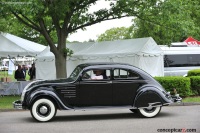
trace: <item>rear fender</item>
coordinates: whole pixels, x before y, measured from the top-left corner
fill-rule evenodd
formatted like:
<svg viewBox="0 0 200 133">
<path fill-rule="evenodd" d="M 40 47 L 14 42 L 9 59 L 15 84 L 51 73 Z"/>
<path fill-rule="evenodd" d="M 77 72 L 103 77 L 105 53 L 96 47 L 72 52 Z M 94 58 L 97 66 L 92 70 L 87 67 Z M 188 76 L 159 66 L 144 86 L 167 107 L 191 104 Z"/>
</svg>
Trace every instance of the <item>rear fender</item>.
<svg viewBox="0 0 200 133">
<path fill-rule="evenodd" d="M 173 102 L 168 99 L 167 99 L 163 92 L 157 88 L 153 86 L 145 86 L 138 90 L 138 91 L 134 101 L 134 105 L 133 106 L 138 108 L 147 107 L 160 106 L 170 103 L 171 103 Z"/>
</svg>

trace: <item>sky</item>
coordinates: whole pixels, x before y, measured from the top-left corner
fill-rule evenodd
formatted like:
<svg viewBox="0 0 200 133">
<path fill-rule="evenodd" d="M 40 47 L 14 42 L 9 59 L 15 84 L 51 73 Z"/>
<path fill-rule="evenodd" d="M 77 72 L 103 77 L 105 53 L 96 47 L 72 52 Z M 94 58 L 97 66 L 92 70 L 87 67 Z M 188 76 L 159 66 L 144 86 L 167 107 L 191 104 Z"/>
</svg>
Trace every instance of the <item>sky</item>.
<svg viewBox="0 0 200 133">
<path fill-rule="evenodd" d="M 93 25 L 87 27 L 85 31 L 79 30 L 75 33 L 69 36 L 67 40 L 71 42 L 73 41 L 77 41 L 82 42 L 90 40 L 88 39 L 96 40 L 100 34 L 104 33 L 106 30 L 116 27 L 127 27 L 131 26 L 132 22 L 131 23 L 132 17 L 125 17 L 127 18 L 123 18 L 114 20 L 110 20 L 106 21 Z"/>
<path fill-rule="evenodd" d="M 85 31 L 79 30 L 75 33 L 72 34 L 66 39 L 71 42 L 73 41 L 77 41 L 81 42 L 88 41 L 90 39 L 95 40 L 97 39 L 99 35 L 103 34 L 106 30 L 113 28 L 120 27 L 128 27 L 132 25 L 132 21 L 133 17 L 127 17 L 119 19 L 105 21 L 86 27 L 86 29 Z M 109 8 L 109 2 L 107 1 L 98 1 L 96 5 L 91 7 L 89 10 L 89 12 L 91 12 L 104 8 Z"/>
</svg>

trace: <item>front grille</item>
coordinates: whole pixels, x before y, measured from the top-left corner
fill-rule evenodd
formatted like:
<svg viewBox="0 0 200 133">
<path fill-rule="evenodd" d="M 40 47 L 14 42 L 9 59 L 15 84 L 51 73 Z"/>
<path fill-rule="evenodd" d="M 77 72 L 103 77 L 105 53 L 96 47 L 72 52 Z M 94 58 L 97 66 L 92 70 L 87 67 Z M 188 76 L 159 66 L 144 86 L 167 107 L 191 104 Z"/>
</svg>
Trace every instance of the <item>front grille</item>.
<svg viewBox="0 0 200 133">
<path fill-rule="evenodd" d="M 57 88 L 60 94 L 65 98 L 75 98 L 76 96 L 76 87 L 74 86 L 64 86 L 66 87 L 61 87 Z"/>
<path fill-rule="evenodd" d="M 66 90 L 61 90 L 61 94 L 63 94 L 65 98 L 69 98 L 76 97 L 76 90 L 74 89 L 64 89 Z"/>
</svg>

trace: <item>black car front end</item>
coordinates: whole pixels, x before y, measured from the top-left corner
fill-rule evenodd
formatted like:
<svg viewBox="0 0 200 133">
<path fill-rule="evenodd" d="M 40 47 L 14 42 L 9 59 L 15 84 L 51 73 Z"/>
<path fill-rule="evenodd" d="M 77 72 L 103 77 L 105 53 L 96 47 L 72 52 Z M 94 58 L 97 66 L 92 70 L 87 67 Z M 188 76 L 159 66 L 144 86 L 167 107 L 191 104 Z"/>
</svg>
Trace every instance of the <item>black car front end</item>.
<svg viewBox="0 0 200 133">
<path fill-rule="evenodd" d="M 30 89 L 31 88 L 36 85 L 40 83 L 42 81 L 38 80 L 40 81 L 34 81 L 28 84 L 23 90 L 22 94 L 21 95 L 21 99 L 19 100 L 14 101 L 13 104 L 13 108 L 16 109 L 27 109 L 27 106 L 24 100 L 25 98 L 25 97 L 29 91 Z"/>
</svg>

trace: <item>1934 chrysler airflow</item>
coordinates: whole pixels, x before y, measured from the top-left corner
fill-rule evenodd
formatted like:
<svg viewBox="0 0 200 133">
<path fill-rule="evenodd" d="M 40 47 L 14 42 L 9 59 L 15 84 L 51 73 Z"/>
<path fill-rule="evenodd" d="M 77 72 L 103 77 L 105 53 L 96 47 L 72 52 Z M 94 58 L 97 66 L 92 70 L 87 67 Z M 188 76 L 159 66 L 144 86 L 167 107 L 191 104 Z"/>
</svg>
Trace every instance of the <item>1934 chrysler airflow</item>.
<svg viewBox="0 0 200 133">
<path fill-rule="evenodd" d="M 152 77 L 148 74 L 142 70 L 136 67 L 127 64 L 115 63 L 85 63 L 77 66 L 70 76 L 66 79 L 48 80 L 40 80 L 34 81 L 28 84 L 24 89 L 21 96 L 21 100 L 13 101 L 14 108 L 23 109 L 29 109 L 33 118 L 39 121 L 45 122 L 51 120 L 56 115 L 57 109 L 64 110 L 82 110 L 104 108 L 126 108 L 135 113 L 137 113 L 144 117 L 153 117 L 157 115 L 160 111 L 162 106 L 166 106 L 174 102 L 180 102 L 181 98 L 177 95 L 178 96 L 172 96 Z M 101 70 L 103 79 L 92 79 L 91 76 L 94 75 L 96 70 Z"/>
</svg>

